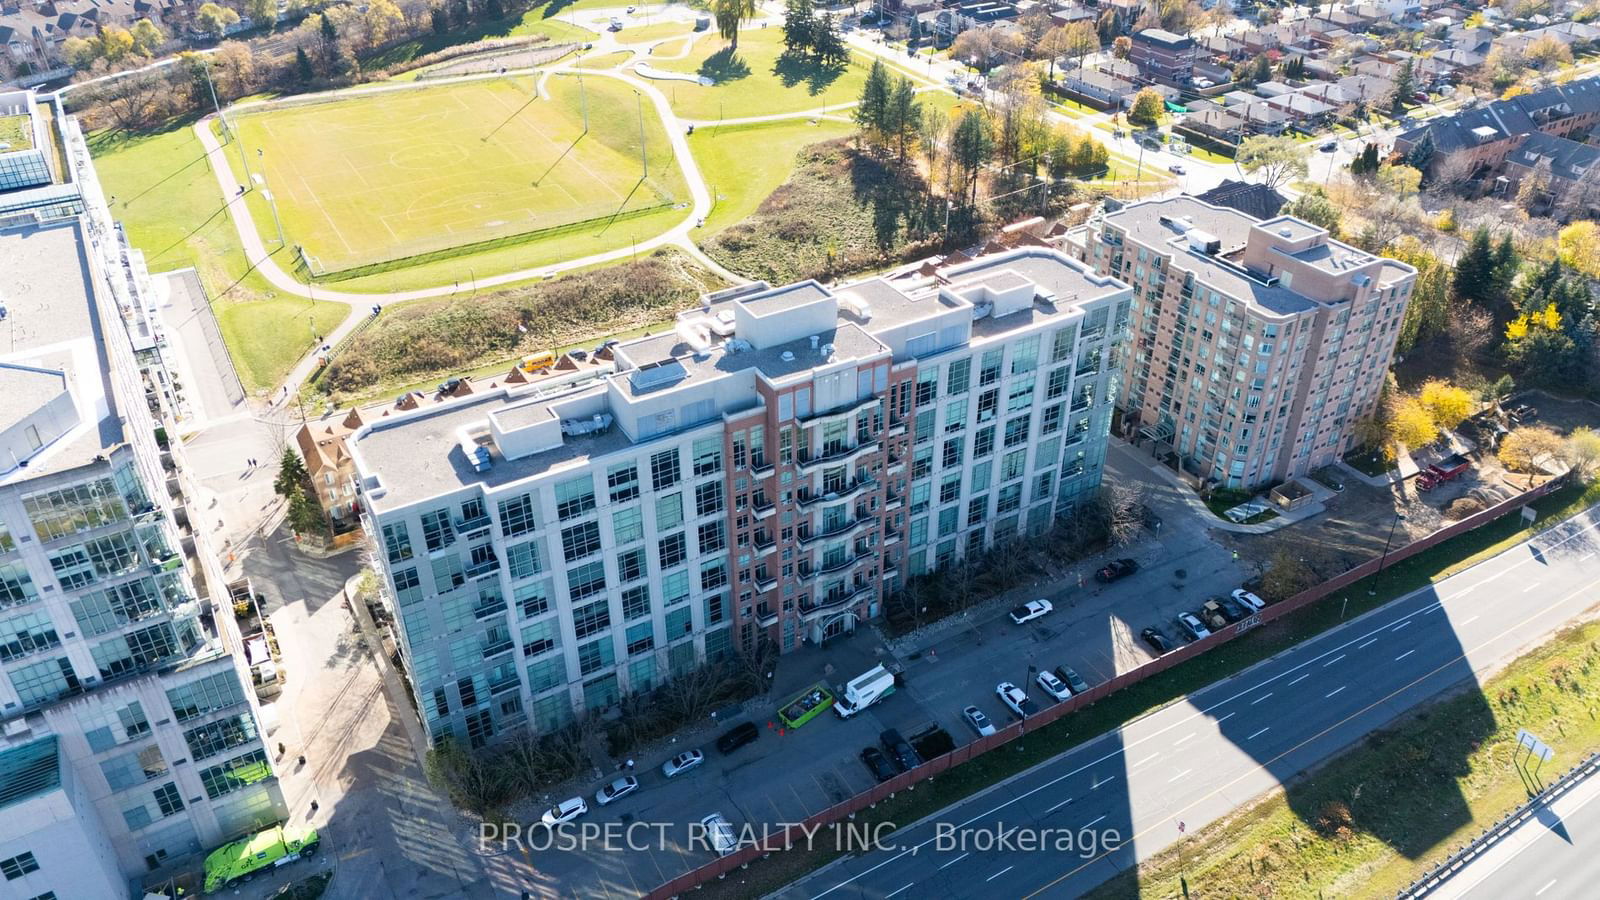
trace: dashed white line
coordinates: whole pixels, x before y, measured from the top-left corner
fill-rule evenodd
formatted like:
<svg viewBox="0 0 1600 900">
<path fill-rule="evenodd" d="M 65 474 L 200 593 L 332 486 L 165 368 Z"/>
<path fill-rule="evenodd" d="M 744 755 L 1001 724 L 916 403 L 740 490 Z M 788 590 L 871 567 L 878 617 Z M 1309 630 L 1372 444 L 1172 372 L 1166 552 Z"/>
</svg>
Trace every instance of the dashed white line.
<svg viewBox="0 0 1600 900">
<path fill-rule="evenodd" d="M 1464 626 L 1471 623 L 1475 621 L 1481 617 L 1480 615 L 1474 615 L 1458 623 L 1457 627 Z"/>
<path fill-rule="evenodd" d="M 1401 654 L 1394 659 L 1397 661 L 1402 660 L 1415 652 L 1415 649 L 1413 649 Z"/>
<path fill-rule="evenodd" d="M 1594 557 L 1595 553 L 1591 552 L 1579 558 L 1577 562 L 1586 562 Z"/>
<path fill-rule="evenodd" d="M 1272 692 L 1268 692 L 1260 697 L 1253 701 L 1251 705 L 1255 705 L 1266 700 L 1272 696 Z"/>
<path fill-rule="evenodd" d="M 1297 677 L 1289 682 L 1287 686 L 1292 686 L 1305 679 L 1310 677 L 1310 673 L 1308 672 Z"/>
<path fill-rule="evenodd" d="M 1112 774 L 1102 781 L 1096 776 L 1091 788 L 1093 790 L 1097 789 L 1101 786 L 1108 784 L 1116 780 L 1116 775 Z"/>
<path fill-rule="evenodd" d="M 1358 645 L 1357 649 L 1363 649 L 1377 642 L 1379 638 L 1371 638 L 1365 642 Z"/>
<path fill-rule="evenodd" d="M 970 851 L 969 853 L 964 853 L 957 857 L 940 866 L 941 870 L 946 869 L 970 855 Z"/>
<path fill-rule="evenodd" d="M 1192 773 L 1192 769 L 1187 769 L 1168 779 L 1169 783 L 1173 783 Z"/>
<path fill-rule="evenodd" d="M 1153 761 L 1159 757 L 1160 753 L 1155 753 L 1135 764 L 1129 769 L 1137 769 Z"/>
<path fill-rule="evenodd" d="M 1326 698 L 1330 698 L 1341 692 L 1345 689 L 1345 686 L 1340 686 L 1340 687 L 1325 695 Z"/>
<path fill-rule="evenodd" d="M 1412 620 L 1408 619 L 1390 629 L 1392 631 L 1398 631 L 1406 627 L 1410 624 Z"/>
<path fill-rule="evenodd" d="M 884 896 L 887 898 L 891 898 L 913 887 L 915 883 L 913 882 L 906 885 Z"/>
<path fill-rule="evenodd" d="M 1248 737 L 1247 740 L 1252 740 L 1270 730 L 1270 727 L 1263 727 Z"/>
<path fill-rule="evenodd" d="M 1086 823 L 1083 827 L 1087 827 L 1092 826 L 1097 823 L 1105 819 L 1107 816 L 1106 814 L 1102 814 L 1102 815 Z"/>
<path fill-rule="evenodd" d="M 1008 866 L 986 879 L 986 882 L 990 882 L 1012 870 L 1015 866 Z"/>
<path fill-rule="evenodd" d="M 1046 814 L 1050 813 L 1068 804 L 1072 803 L 1074 798 L 1069 798 L 1053 806 L 1046 810 Z"/>
<path fill-rule="evenodd" d="M 1178 739 L 1174 742 L 1174 746 L 1180 746 L 1197 735 L 1194 731 Z"/>
<path fill-rule="evenodd" d="M 1538 582 L 1529 585 L 1523 589 L 1522 593 L 1527 593 L 1532 591 L 1536 589 L 1540 586 Z"/>
<path fill-rule="evenodd" d="M 1535 891 L 1535 896 L 1539 896 L 1541 895 L 1556 883 L 1556 879 L 1552 879 L 1536 892 Z"/>
<path fill-rule="evenodd" d="M 1236 712 L 1230 712 L 1222 716 L 1217 719 L 1216 722 L 1219 725 L 1236 714 Z"/>
<path fill-rule="evenodd" d="M 1333 665 L 1342 660 L 1347 656 L 1342 653 L 1334 657 L 1323 663 L 1323 667 L 1328 667 Z"/>
</svg>

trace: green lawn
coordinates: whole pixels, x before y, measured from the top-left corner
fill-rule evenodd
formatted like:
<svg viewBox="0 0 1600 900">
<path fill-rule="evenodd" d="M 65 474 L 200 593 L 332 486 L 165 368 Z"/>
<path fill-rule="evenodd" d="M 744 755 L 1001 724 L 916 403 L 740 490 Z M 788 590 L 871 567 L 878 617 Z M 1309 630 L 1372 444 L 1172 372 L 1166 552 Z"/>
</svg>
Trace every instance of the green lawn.
<svg viewBox="0 0 1600 900">
<path fill-rule="evenodd" d="M 867 70 L 855 62 L 840 69 L 823 69 L 814 64 L 779 60 L 783 50 L 781 29 L 775 27 L 740 32 L 737 53 L 730 53 L 724 40 L 714 32 L 697 37 L 687 57 L 676 60 L 651 60 L 651 64 L 664 70 L 707 74 L 718 82 L 709 87 L 687 82 L 661 81 L 656 84 L 671 100 L 674 111 L 683 118 L 705 121 L 803 111 L 858 100 Z"/>
<path fill-rule="evenodd" d="M 252 169 L 264 169 L 290 244 L 301 246 L 330 271 L 661 206 L 685 200 L 688 192 L 658 121 L 646 120 L 650 178 L 641 178 L 639 116 L 632 90 L 611 78 L 583 79 L 589 129 L 584 133 L 578 78 L 551 79 L 548 97 L 532 97 L 532 77 L 496 79 L 376 93 L 317 104 L 272 108 L 235 117 Z M 270 209 L 256 219 L 265 239 L 277 240 Z"/>
<path fill-rule="evenodd" d="M 813 124 L 805 120 L 786 120 L 767 124 L 715 128 L 708 126 L 696 130 L 689 141 L 704 178 L 717 197 L 713 211 L 696 237 L 706 237 L 749 216 L 764 199 L 793 174 L 796 153 L 806 145 L 854 133 L 854 126 L 825 119 Z"/>
<path fill-rule="evenodd" d="M 376 70 L 422 57 L 446 48 L 486 39 L 536 35 L 546 35 L 552 44 L 594 41 L 598 36 L 590 30 L 571 24 L 568 18 L 546 17 L 545 8 L 530 10 L 519 20 L 512 19 L 483 23 L 462 31 L 453 31 L 443 35 L 430 34 L 389 47 L 362 62 L 365 69 Z M 584 0 L 574 4 L 561 6 L 561 13 L 583 5 Z"/>
<path fill-rule="evenodd" d="M 31 117 L 24 114 L 0 116 L 0 144 L 7 145 L 5 150 L 0 152 L 10 152 L 31 149 L 33 145 L 33 136 L 31 128 Z"/>
<path fill-rule="evenodd" d="M 591 70 L 602 70 L 613 69 L 630 59 L 634 54 L 629 51 L 624 50 L 585 56 L 575 64 L 580 68 Z"/>
<path fill-rule="evenodd" d="M 97 170 L 112 203 L 112 214 L 123 223 L 133 244 L 144 251 L 151 271 L 158 272 L 194 266 L 202 277 L 238 372 L 248 390 L 265 391 L 274 386 L 312 345 L 312 331 L 326 335 L 346 317 L 349 308 L 341 303 L 315 302 L 279 294 L 248 266 L 205 156 L 189 124 L 159 132 L 133 135 L 122 132 L 101 132 L 90 136 Z"/>
<path fill-rule="evenodd" d="M 651 24 L 633 24 L 629 22 L 625 28 L 616 34 L 616 40 L 623 44 L 635 44 L 646 43 L 689 34 L 693 31 L 693 24 L 686 22 L 670 21 Z"/>
</svg>

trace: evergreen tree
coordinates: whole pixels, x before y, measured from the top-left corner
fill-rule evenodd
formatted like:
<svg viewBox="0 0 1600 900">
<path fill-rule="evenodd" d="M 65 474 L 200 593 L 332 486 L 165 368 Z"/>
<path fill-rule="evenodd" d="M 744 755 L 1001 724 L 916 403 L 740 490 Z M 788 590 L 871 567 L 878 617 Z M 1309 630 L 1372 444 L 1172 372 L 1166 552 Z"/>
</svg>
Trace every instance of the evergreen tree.
<svg viewBox="0 0 1600 900">
<path fill-rule="evenodd" d="M 832 13 L 825 13 L 820 17 L 816 18 L 813 25 L 811 43 L 818 60 L 825 65 L 834 65 L 844 62 L 849 56 Z"/>
<path fill-rule="evenodd" d="M 973 109 L 962 116 L 954 131 L 950 151 L 954 162 L 962 173 L 967 205 L 975 204 L 980 170 L 993 159 L 996 146 L 994 136 L 987 116 Z"/>
<path fill-rule="evenodd" d="M 1392 103 L 1392 112 L 1398 114 L 1416 90 L 1414 73 L 1413 60 L 1407 57 L 1396 77 Z"/>
<path fill-rule="evenodd" d="M 447 11 L 441 6 L 435 6 L 430 11 L 431 26 L 433 31 L 436 35 L 443 35 L 447 33 L 449 29 L 449 17 Z"/>
<path fill-rule="evenodd" d="M 912 81 L 902 76 L 895 84 L 886 107 L 886 136 L 894 142 L 897 161 L 904 162 L 909 148 L 913 145 L 921 129 L 921 108 Z"/>
<path fill-rule="evenodd" d="M 337 40 L 338 36 L 337 30 L 330 18 L 326 15 L 321 16 L 320 33 L 322 39 L 325 44 L 331 44 Z"/>
<path fill-rule="evenodd" d="M 854 113 L 860 136 L 865 138 L 869 145 L 880 146 L 886 131 L 887 111 L 892 89 L 888 71 L 881 60 L 875 59 L 863 87 L 859 103 Z"/>
<path fill-rule="evenodd" d="M 297 47 L 296 52 L 296 67 L 299 80 L 303 83 L 312 81 L 314 77 L 314 70 L 310 59 L 303 47 Z"/>
<path fill-rule="evenodd" d="M 1510 306 L 1510 293 L 1521 267 L 1521 261 L 1512 241 L 1511 234 L 1506 232 L 1493 250 L 1489 282 L 1489 294 L 1485 299 L 1497 306 Z"/>
<path fill-rule="evenodd" d="M 1494 250 L 1489 233 L 1486 228 L 1479 228 L 1473 234 L 1466 249 L 1457 260 L 1452 281 L 1453 291 L 1458 300 L 1482 303 L 1489 295 L 1494 267 Z"/>
<path fill-rule="evenodd" d="M 505 11 L 501 0 L 486 0 L 483 7 L 485 18 L 491 21 L 498 21 L 505 18 Z"/>
<path fill-rule="evenodd" d="M 1255 58 L 1251 75 L 1252 80 L 1258 83 L 1272 80 L 1272 69 L 1270 60 L 1264 55 L 1260 55 Z"/>
<path fill-rule="evenodd" d="M 1424 133 L 1422 138 L 1405 155 L 1404 160 L 1405 164 L 1426 173 L 1435 153 L 1435 143 L 1430 129 Z"/>
<path fill-rule="evenodd" d="M 815 21 L 811 0 L 788 0 L 786 7 L 783 27 L 786 52 L 803 57 L 813 50 L 813 36 Z"/>
</svg>

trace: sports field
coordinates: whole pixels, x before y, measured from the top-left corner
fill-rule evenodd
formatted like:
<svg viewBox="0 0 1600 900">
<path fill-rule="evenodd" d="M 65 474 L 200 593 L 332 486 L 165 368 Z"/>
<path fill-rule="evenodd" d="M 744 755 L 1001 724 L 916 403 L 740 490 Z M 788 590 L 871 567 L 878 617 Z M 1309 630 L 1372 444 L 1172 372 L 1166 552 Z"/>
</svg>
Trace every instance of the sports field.
<svg viewBox="0 0 1600 900">
<path fill-rule="evenodd" d="M 665 137 L 649 103 L 642 108 L 649 177 L 644 177 L 640 151 L 640 111 L 630 88 L 607 78 L 578 79 L 551 78 L 543 96 L 535 97 L 533 78 L 495 78 L 449 85 L 366 93 L 323 102 L 243 111 L 234 118 L 252 173 L 262 173 L 276 202 L 288 243 L 301 246 L 323 271 L 333 271 L 596 220 L 596 229 L 618 213 L 666 207 L 687 194 Z M 277 238 L 270 216 L 256 216 L 256 225 L 271 246 Z M 581 109 L 587 103 L 589 128 L 585 134 Z"/>
</svg>

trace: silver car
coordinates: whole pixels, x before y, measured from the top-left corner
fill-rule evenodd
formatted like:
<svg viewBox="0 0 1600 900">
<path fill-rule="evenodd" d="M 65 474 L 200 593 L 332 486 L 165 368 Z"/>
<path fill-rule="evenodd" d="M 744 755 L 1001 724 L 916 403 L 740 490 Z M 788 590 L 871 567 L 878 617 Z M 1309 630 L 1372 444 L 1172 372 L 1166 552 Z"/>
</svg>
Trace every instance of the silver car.
<svg viewBox="0 0 1600 900">
<path fill-rule="evenodd" d="M 980 736 L 988 736 L 996 733 L 996 728 L 982 710 L 975 706 L 968 706 L 962 710 L 962 716 L 972 729 Z"/>
<path fill-rule="evenodd" d="M 639 787 L 639 780 L 633 776 L 624 776 L 613 781 L 602 788 L 596 793 L 595 798 L 598 805 L 603 806 L 620 799 L 636 791 Z"/>
<path fill-rule="evenodd" d="M 724 856 L 731 854 L 737 849 L 737 842 L 731 823 L 719 813 L 714 813 L 702 819 L 700 823 L 705 832 L 707 842 L 719 855 Z"/>
<path fill-rule="evenodd" d="M 663 764 L 662 769 L 663 777 L 672 778 L 696 767 L 704 762 L 704 754 L 698 750 L 688 750 L 679 754 Z"/>
</svg>

